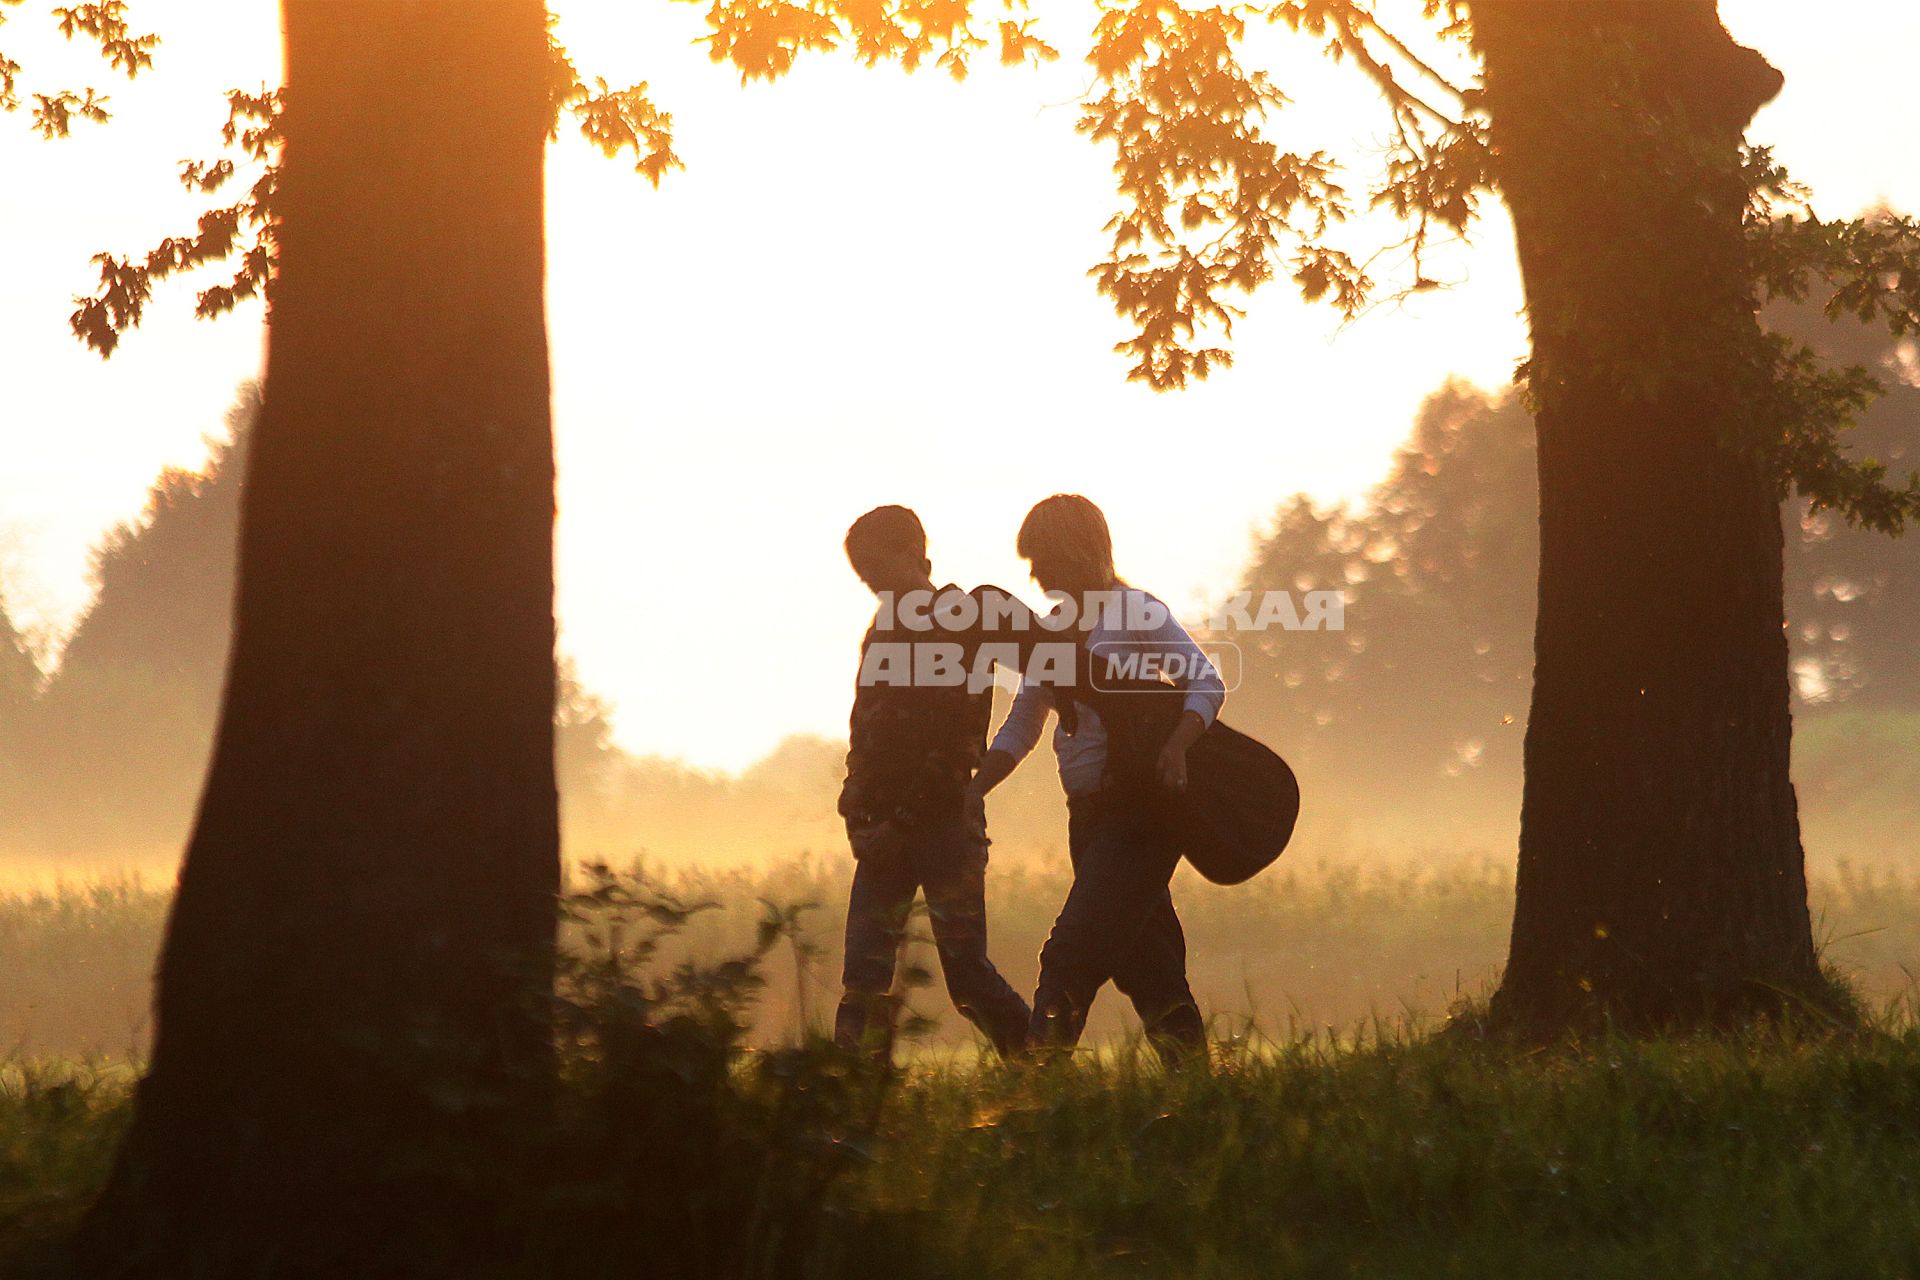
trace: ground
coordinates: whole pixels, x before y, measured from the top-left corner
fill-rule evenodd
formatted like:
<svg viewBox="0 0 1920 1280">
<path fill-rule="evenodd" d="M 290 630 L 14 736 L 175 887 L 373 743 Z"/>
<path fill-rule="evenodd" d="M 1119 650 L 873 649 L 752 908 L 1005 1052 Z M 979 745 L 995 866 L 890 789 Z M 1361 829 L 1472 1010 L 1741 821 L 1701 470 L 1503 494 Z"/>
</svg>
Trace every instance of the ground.
<svg viewBox="0 0 1920 1280">
<path fill-rule="evenodd" d="M 1920 1273 L 1920 1031 L 1894 1025 L 1847 1039 L 1766 1031 L 1731 1039 L 1600 1043 L 1526 1054 L 1447 1038 L 1355 1044 L 1244 1041 L 1220 1047 L 1213 1069 L 1170 1076 L 1128 1049 L 1089 1053 L 1063 1068 L 1008 1068 L 961 1061 L 918 1063 L 894 1086 L 863 1156 L 830 1192 L 801 1274 L 932 1276 L 1096 1277 L 1445 1276 L 1894 1276 Z M 15 1259 L 72 1222 L 98 1181 L 125 1110 L 125 1073 L 15 1067 L 0 1102 L 0 1240 Z"/>
</svg>

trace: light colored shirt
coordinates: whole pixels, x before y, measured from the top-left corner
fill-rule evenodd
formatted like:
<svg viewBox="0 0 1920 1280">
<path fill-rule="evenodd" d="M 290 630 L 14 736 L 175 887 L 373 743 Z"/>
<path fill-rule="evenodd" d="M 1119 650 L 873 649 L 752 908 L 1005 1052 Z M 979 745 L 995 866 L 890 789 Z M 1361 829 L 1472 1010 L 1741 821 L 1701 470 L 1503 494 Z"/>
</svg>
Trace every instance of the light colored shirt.
<svg viewBox="0 0 1920 1280">
<path fill-rule="evenodd" d="M 1116 648 L 1156 655 L 1166 669 L 1200 673 L 1174 682 L 1185 691 L 1184 708 L 1195 712 L 1207 726 L 1216 721 L 1227 694 L 1220 674 L 1165 605 L 1149 593 L 1131 586 L 1121 589 L 1115 607 L 1100 610 L 1091 629 L 1060 633 L 1061 640 L 1084 641 L 1096 656 Z M 1070 797 L 1087 794 L 1101 787 L 1107 758 L 1107 729 L 1085 699 L 1078 700 L 1077 731 L 1070 735 L 1057 723 L 1052 740 L 1063 788 Z M 1019 762 L 1037 746 L 1050 712 L 1058 711 L 1052 685 L 1038 681 L 1031 671 L 1023 676 L 1020 689 L 990 748 L 1007 753 Z M 1128 626 L 1144 615 L 1161 618 L 1158 626 Z"/>
</svg>

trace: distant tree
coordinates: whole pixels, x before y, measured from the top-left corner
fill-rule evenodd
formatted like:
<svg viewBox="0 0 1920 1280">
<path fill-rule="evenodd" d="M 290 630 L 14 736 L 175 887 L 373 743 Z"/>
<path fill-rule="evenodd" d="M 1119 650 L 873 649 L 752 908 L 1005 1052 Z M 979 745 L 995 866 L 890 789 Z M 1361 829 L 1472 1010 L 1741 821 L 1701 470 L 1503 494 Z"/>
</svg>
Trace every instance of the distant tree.
<svg viewBox="0 0 1920 1280">
<path fill-rule="evenodd" d="M 1451 383 L 1427 398 L 1386 476 L 1358 506 L 1319 510 L 1303 495 L 1282 506 L 1246 571 L 1243 586 L 1257 592 L 1338 588 L 1347 593 L 1343 632 L 1320 635 L 1275 630 L 1237 638 L 1244 654 L 1242 684 L 1233 694 L 1238 719 L 1284 742 L 1320 797 L 1339 796 L 1376 817 L 1405 813 L 1407 836 L 1442 843 L 1510 817 L 1511 793 L 1486 778 L 1517 784 L 1532 665 L 1531 639 L 1537 583 L 1537 501 L 1532 419 L 1513 394 L 1491 397 Z"/>
<path fill-rule="evenodd" d="M 1877 711 L 1920 711 L 1920 655 L 1913 638 L 1920 633 L 1920 548 L 1905 539 L 1887 540 L 1850 527 L 1841 511 L 1812 509 L 1805 499 L 1786 503 L 1786 600 L 1796 697 L 1804 707 Z M 1915 342 L 1891 339 L 1884 325 L 1866 325 L 1850 314 L 1828 320 L 1818 307 L 1775 305 L 1762 314 L 1769 329 L 1815 348 L 1830 363 L 1872 370 L 1890 389 L 1864 412 L 1852 434 L 1853 450 L 1894 470 L 1920 465 L 1920 366 L 1915 363 Z"/>
<path fill-rule="evenodd" d="M 39 669 L 25 637 L 17 628 L 6 606 L 4 597 L 0 597 L 0 706 L 13 707 L 31 700 L 40 679 Z"/>
<path fill-rule="evenodd" d="M 235 633 L 213 759 L 160 959 L 154 1050 L 114 1176 L 94 1215 L 94 1242 L 136 1247 L 143 1266 L 203 1275 L 298 1269 L 307 1274 L 391 1274 L 391 1259 L 455 1217 L 474 1240 L 488 1219 L 436 1152 L 460 1135 L 479 1139 L 538 1101 L 552 1043 L 533 993 L 552 964 L 558 868 L 553 746 L 552 463 L 543 303 L 543 156 L 550 120 L 544 10 L 538 0 L 347 5 L 331 0 L 286 0 L 286 162 L 274 200 L 279 258 L 262 407 L 242 490 Z M 430 1174 L 409 1183 L 401 1169 L 423 1159 Z"/>
<path fill-rule="evenodd" d="M 234 564 L 244 476 L 262 401 L 258 383 L 242 385 L 220 436 L 208 437 L 208 460 L 197 470 L 167 468 L 152 483 L 142 515 L 109 531 L 91 553 L 92 598 L 63 649 L 59 669 L 49 687 L 50 694 L 98 669 L 145 669 L 187 683 L 210 701 L 216 697 L 226 664 L 234 586 Z"/>
<path fill-rule="evenodd" d="M 1341 585 L 1348 595 L 1344 632 L 1323 637 L 1276 631 L 1238 639 L 1245 657 L 1243 684 L 1234 694 L 1240 720 L 1275 735 L 1310 777 L 1316 794 L 1364 814 L 1370 832 L 1446 844 L 1506 826 L 1521 783 L 1521 742 L 1530 702 L 1538 570 L 1538 488 L 1533 421 L 1516 391 L 1488 394 L 1451 384 L 1430 395 L 1384 478 L 1361 502 L 1321 510 L 1301 495 L 1281 507 L 1249 563 L 1242 585 L 1254 591 Z M 1920 660 L 1910 639 L 1920 628 L 1920 549 L 1855 527 L 1797 495 L 1784 500 L 1786 606 L 1795 680 L 1793 705 L 1802 722 L 1830 709 L 1920 713 Z M 1848 318 L 1830 323 L 1816 305 L 1769 307 L 1766 327 L 1815 346 L 1828 361 L 1880 369 L 1889 381 L 1908 376 L 1906 346 Z M 1895 465 L 1920 454 L 1920 386 L 1896 385 L 1864 415 L 1852 442 L 1860 453 Z"/>
<path fill-rule="evenodd" d="M 18 744 L 7 756 L 23 779 L 16 803 L 0 804 L 0 836 L 25 849 L 123 856 L 129 851 L 176 849 L 198 798 L 214 733 L 232 628 L 241 487 L 260 400 L 258 385 L 243 385 L 221 435 L 210 437 L 208 461 L 195 472 L 170 467 L 155 479 L 141 515 L 110 530 L 93 552 L 93 597 L 36 699 L 39 671 L 23 650 L 19 711 L 0 720 L 0 742 Z M 703 771 L 671 759 L 632 756 L 614 741 L 614 709 L 582 683 L 570 662 L 561 663 L 555 718 L 555 756 L 565 842 L 578 856 L 731 859 L 824 847 L 840 836 L 832 805 L 845 745 L 809 738 L 792 739 L 736 776 Z"/>
<path fill-rule="evenodd" d="M 4 595 L 0 595 L 0 802 L 4 802 L 7 788 L 14 784 L 24 758 L 25 736 L 23 731 L 32 712 L 41 673 L 26 639 L 18 630 L 7 608 Z"/>
<path fill-rule="evenodd" d="M 15 843 L 40 851 L 153 852 L 179 840 L 204 778 L 228 650 L 241 473 L 258 403 L 257 388 L 249 386 L 228 415 L 228 436 L 211 442 L 210 458 L 199 472 L 169 468 L 155 480 L 141 515 L 112 529 L 93 552 L 93 596 L 32 708 L 21 769 L 28 791 L 0 817 Z"/>
</svg>

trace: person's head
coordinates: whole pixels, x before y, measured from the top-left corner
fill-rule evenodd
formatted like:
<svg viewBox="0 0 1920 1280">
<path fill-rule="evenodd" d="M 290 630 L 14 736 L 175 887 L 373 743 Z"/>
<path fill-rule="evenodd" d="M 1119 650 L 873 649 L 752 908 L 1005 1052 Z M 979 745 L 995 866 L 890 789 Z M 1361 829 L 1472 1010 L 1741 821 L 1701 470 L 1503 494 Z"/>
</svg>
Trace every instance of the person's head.
<svg viewBox="0 0 1920 1280">
<path fill-rule="evenodd" d="M 924 528 L 914 511 L 897 504 L 878 507 L 859 517 L 848 530 L 844 545 L 850 564 L 864 583 L 877 594 L 888 592 L 899 595 L 928 586 L 930 571 Z"/>
<path fill-rule="evenodd" d="M 1022 523 L 1017 540 L 1017 552 L 1029 561 L 1033 578 L 1043 590 L 1065 592 L 1076 597 L 1111 588 L 1118 579 L 1114 568 L 1110 533 L 1104 515 L 1094 503 L 1078 494 L 1055 494 L 1035 505 Z"/>
</svg>

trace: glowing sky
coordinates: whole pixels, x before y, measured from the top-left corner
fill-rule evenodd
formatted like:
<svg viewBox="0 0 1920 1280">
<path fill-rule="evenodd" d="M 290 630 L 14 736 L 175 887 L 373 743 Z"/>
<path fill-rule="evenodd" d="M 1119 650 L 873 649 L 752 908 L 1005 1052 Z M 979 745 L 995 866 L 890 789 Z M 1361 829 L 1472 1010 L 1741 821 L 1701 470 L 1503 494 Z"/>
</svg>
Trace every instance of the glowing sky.
<svg viewBox="0 0 1920 1280">
<path fill-rule="evenodd" d="M 661 0 L 564 4 L 563 36 L 589 75 L 650 80 L 688 164 L 658 191 L 569 136 L 550 152 L 550 310 L 560 471 L 559 577 L 563 643 L 588 685 L 614 701 L 622 743 L 708 765 L 740 766 L 791 732 L 842 733 L 853 646 L 870 604 L 838 552 L 845 524 L 872 504 L 899 500 L 922 511 L 941 577 L 1027 586 L 1011 541 L 1030 502 L 1060 488 L 1088 492 L 1110 512 L 1122 572 L 1181 607 L 1210 600 L 1233 581 L 1255 532 L 1287 494 L 1356 495 L 1382 470 L 1422 396 L 1452 372 L 1489 386 L 1504 383 L 1525 341 L 1509 238 L 1496 215 L 1444 271 L 1459 287 L 1348 325 L 1273 285 L 1236 333 L 1237 366 L 1194 391 L 1162 397 L 1123 383 L 1119 324 L 1087 279 L 1112 202 L 1107 156 L 1074 133 L 1085 6 L 1034 6 L 1068 56 L 1043 70 L 981 67 L 969 84 L 816 58 L 783 83 L 746 89 L 689 43 L 702 30 L 698 9 Z M 164 35 L 157 70 L 131 85 L 46 33 L 42 0 L 29 0 L 5 29 L 3 48 L 26 64 L 29 87 L 92 82 L 112 92 L 120 119 L 59 144 L 40 143 L 17 115 L 0 126 L 0 578 L 15 613 L 53 639 L 87 600 L 87 551 L 105 527 L 134 513 L 159 466 L 198 464 L 237 383 L 258 368 L 259 308 L 210 324 L 190 319 L 190 285 L 161 293 L 144 328 L 105 366 L 65 334 L 70 295 L 88 288 L 90 253 L 141 250 L 198 212 L 175 178 L 178 159 L 212 155 L 228 89 L 278 78 L 277 18 L 269 0 L 139 0 L 135 19 Z M 1787 72 L 1787 90 L 1756 126 L 1835 215 L 1880 199 L 1920 208 L 1920 175 L 1905 134 L 1907 65 L 1920 42 L 1920 11 L 1875 0 L 1723 0 L 1730 26 Z M 1290 145 L 1341 149 L 1362 186 L 1380 114 L 1349 75 L 1275 35 L 1260 57 L 1298 104 L 1279 124 Z M 1361 226 L 1351 243 L 1378 244 L 1383 230 Z"/>
</svg>

